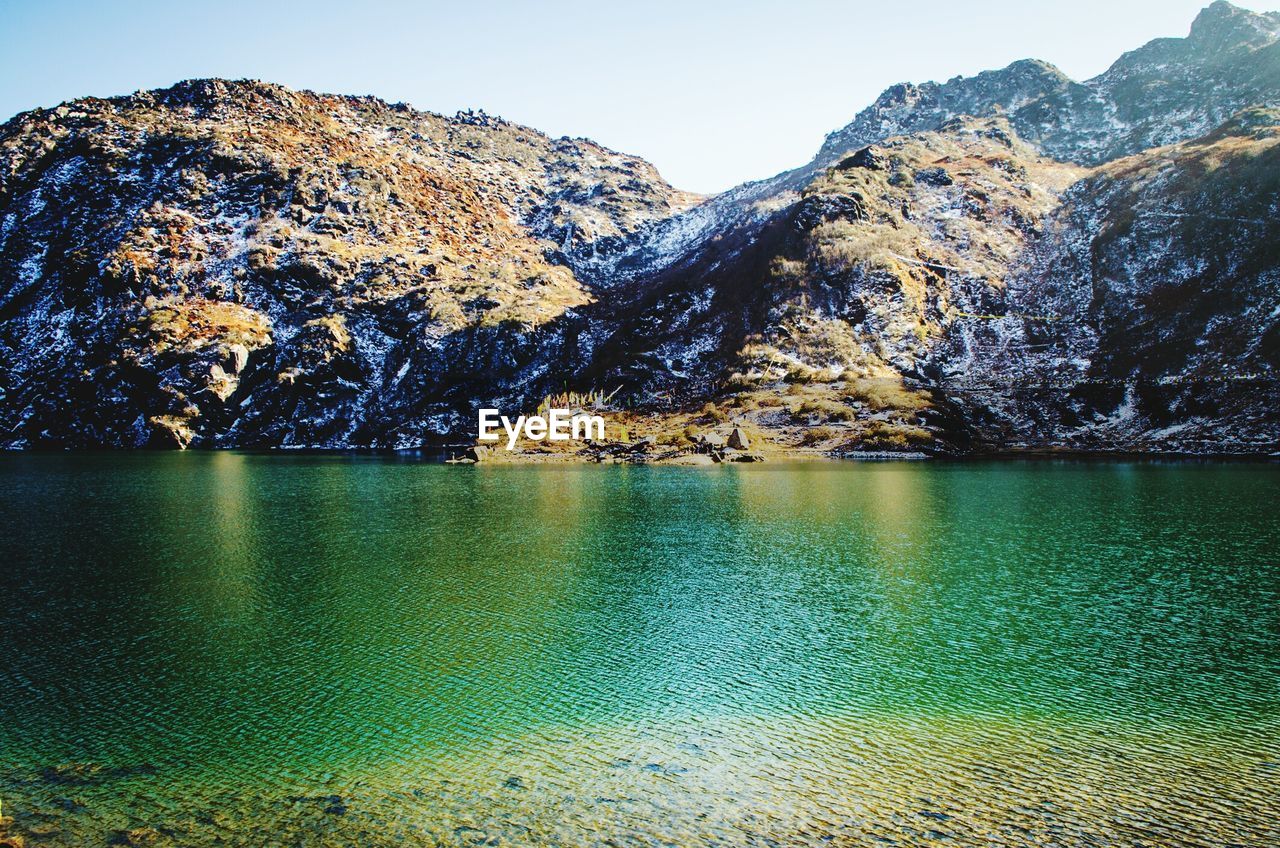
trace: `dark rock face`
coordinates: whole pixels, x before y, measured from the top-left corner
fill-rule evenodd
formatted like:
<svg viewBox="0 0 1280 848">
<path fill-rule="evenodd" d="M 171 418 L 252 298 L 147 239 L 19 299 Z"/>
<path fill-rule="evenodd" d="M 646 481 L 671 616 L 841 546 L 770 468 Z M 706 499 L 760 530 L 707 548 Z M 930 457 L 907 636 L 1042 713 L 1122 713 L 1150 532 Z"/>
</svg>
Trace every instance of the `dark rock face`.
<svg viewBox="0 0 1280 848">
<path fill-rule="evenodd" d="M 881 152 L 872 147 L 868 146 L 841 160 L 835 167 L 840 170 L 847 170 L 851 168 L 865 168 L 871 170 L 886 170 L 886 160 Z"/>
<path fill-rule="evenodd" d="M 805 198 L 796 214 L 796 226 L 807 230 L 815 228 L 821 224 L 839 220 L 852 221 L 866 220 L 868 218 L 863 197 L 855 192 L 850 194 L 814 195 Z"/>
<path fill-rule="evenodd" d="M 201 80 L 112 100 L 87 99 L 18 116 L 0 128 L 0 446 L 228 446 L 405 447 L 472 437 L 477 405 L 529 411 L 550 391 L 619 388 L 630 407 L 658 411 L 732 401 L 776 406 L 805 386 L 795 417 L 859 428 L 862 449 L 912 449 L 932 439 L 945 450 L 1059 447 L 1098 450 L 1275 452 L 1280 445 L 1275 383 L 1280 344 L 1279 186 L 1280 13 L 1254 14 L 1220 1 L 1202 11 L 1185 39 L 1160 39 L 1125 55 L 1100 77 L 1077 84 L 1046 63 L 1028 60 L 966 79 L 893 87 L 828 139 L 809 165 L 705 200 L 671 189 L 648 163 L 579 139 L 553 139 L 479 111 L 448 118 L 366 98 L 324 96 L 261 83 Z"/>
<path fill-rule="evenodd" d="M 994 445 L 1061 446 L 1090 450 L 1275 452 L 1280 446 L 1280 193 L 1280 111 L 1251 110 L 1204 139 L 1114 162 L 1073 186 L 1045 225 L 1046 233 L 1007 284 L 1004 317 L 987 322 L 960 321 L 934 358 L 946 387 L 980 435 Z"/>
</svg>

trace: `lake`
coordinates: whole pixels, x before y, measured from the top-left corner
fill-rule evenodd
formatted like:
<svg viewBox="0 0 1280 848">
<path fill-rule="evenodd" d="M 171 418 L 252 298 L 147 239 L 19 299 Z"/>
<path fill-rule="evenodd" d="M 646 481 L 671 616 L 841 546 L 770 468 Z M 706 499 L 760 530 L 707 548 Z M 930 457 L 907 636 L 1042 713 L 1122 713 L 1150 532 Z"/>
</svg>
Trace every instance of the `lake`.
<svg viewBox="0 0 1280 848">
<path fill-rule="evenodd" d="M 194 453 L 0 454 L 0 692 L 0 802 L 29 845 L 946 845 L 1280 845 L 1280 466 L 1272 464 L 1043 461 L 830 463 L 709 467 L 453 467 L 389 455 Z"/>
</svg>

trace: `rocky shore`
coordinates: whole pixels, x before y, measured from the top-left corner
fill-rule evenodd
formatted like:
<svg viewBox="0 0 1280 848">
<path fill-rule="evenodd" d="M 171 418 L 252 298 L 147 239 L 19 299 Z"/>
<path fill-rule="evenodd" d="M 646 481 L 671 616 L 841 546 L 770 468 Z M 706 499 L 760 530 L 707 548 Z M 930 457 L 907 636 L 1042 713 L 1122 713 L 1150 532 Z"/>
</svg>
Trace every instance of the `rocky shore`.
<svg viewBox="0 0 1280 848">
<path fill-rule="evenodd" d="M 515 450 L 477 444 L 454 455 L 447 461 L 453 463 L 517 464 L 547 462 L 589 462 L 615 464 L 655 464 L 700 465 L 765 462 L 767 453 L 777 458 L 805 454 L 773 448 L 766 451 L 751 451 L 751 441 L 740 427 L 732 427 L 726 435 L 715 431 L 696 434 L 688 439 L 686 444 L 660 444 L 656 436 L 648 435 L 632 441 L 605 442 L 586 440 L 579 445 L 560 449 L 534 449 L 527 444 Z"/>
</svg>

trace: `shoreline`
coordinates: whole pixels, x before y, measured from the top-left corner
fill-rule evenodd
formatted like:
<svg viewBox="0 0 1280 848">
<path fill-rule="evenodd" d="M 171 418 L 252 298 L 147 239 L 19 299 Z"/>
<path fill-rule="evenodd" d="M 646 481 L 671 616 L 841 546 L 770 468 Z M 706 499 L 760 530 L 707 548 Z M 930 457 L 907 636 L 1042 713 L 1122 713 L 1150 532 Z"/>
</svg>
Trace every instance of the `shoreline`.
<svg viewBox="0 0 1280 848">
<path fill-rule="evenodd" d="M 774 464 L 885 461 L 956 463 L 1022 460 L 1205 462 L 1280 463 L 1280 452 L 1234 452 L 1152 451 L 1049 448 L 972 452 L 914 452 L 868 451 L 834 452 L 789 448 L 755 452 L 762 457 L 751 463 L 677 460 L 706 455 L 692 452 L 652 460 L 604 461 L 579 453 L 514 451 L 503 457 L 491 456 L 482 461 L 451 463 L 470 465 L 662 465 L 688 467 L 721 464 Z M 338 447 L 312 446 L 201 446 L 180 450 L 149 448 L 124 448 L 105 446 L 0 448 L 0 455 L 27 456 L 108 454 L 210 454 L 342 456 L 377 456 L 416 459 L 427 464 L 450 464 L 450 456 L 459 456 L 471 447 L 466 445 L 397 448 L 356 446 Z"/>
</svg>

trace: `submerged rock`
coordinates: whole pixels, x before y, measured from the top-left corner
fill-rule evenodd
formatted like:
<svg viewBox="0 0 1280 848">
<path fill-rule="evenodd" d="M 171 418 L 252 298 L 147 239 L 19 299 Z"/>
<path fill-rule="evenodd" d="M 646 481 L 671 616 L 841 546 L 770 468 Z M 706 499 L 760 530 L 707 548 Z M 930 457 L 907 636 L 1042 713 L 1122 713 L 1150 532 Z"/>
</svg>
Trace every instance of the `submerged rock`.
<svg viewBox="0 0 1280 848">
<path fill-rule="evenodd" d="M 155 846 L 164 838 L 162 833 L 157 829 L 149 827 L 141 827 L 125 830 L 117 830 L 112 833 L 108 840 L 109 845 L 120 846 L 129 846 L 133 848 L 141 846 Z"/>
</svg>

